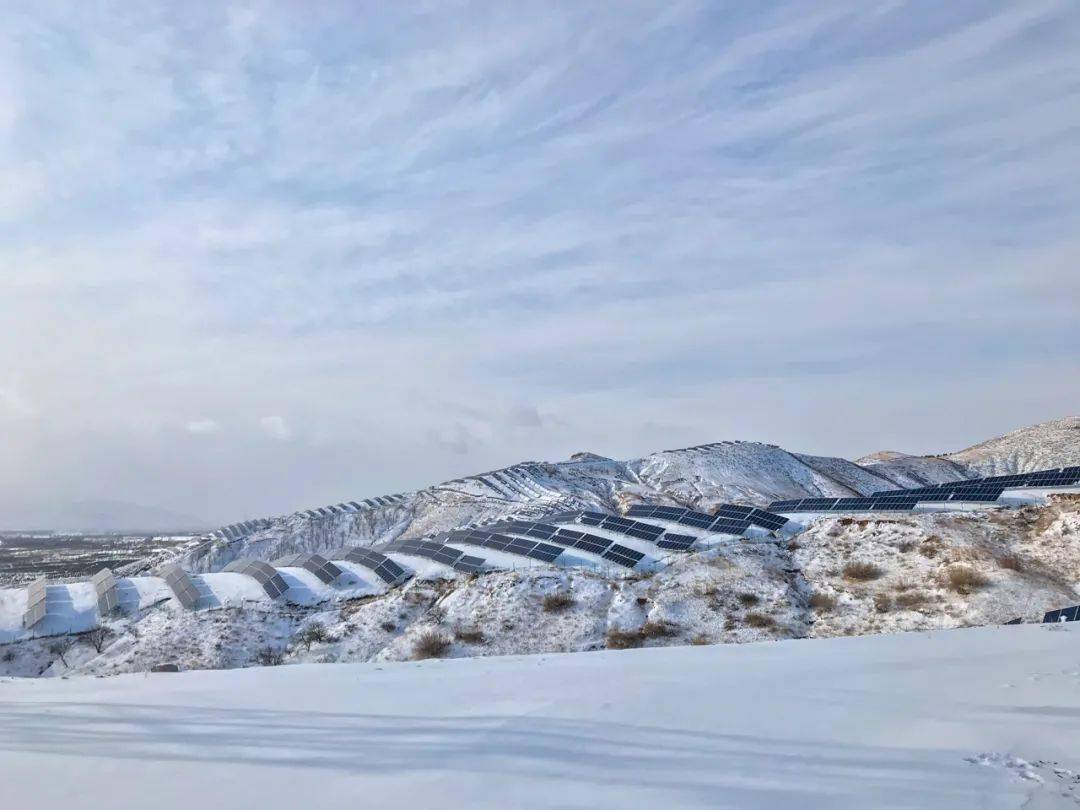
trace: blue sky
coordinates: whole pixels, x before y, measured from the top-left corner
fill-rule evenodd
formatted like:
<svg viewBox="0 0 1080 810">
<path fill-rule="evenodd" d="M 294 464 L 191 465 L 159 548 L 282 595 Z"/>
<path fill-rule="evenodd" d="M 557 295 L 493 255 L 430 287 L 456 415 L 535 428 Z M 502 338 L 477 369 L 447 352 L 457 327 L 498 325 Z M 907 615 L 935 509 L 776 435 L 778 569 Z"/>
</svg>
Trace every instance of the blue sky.
<svg viewBox="0 0 1080 810">
<path fill-rule="evenodd" d="M 1080 7 L 1070 2 L 958 3 L 93 3 L 14 3 L 0 20 L 0 430 L 0 503 L 12 508 L 44 499 L 111 498 L 167 506 L 221 521 L 404 489 L 529 458 L 558 459 L 580 449 L 618 456 L 729 438 L 765 439 L 798 450 L 855 456 L 876 450 L 947 451 L 1024 424 L 1075 413 L 1080 396 Z"/>
</svg>

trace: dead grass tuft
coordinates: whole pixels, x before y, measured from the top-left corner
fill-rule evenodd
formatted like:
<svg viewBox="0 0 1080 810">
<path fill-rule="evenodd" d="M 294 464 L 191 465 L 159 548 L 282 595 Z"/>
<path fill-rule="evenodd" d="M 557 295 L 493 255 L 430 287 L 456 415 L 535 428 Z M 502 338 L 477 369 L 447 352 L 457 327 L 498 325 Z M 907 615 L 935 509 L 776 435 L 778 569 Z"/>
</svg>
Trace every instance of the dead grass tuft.
<svg viewBox="0 0 1080 810">
<path fill-rule="evenodd" d="M 461 642 L 471 644 L 482 644 L 485 640 L 485 636 L 479 629 L 473 628 L 457 628 L 455 631 L 455 639 Z"/>
<path fill-rule="evenodd" d="M 606 645 L 608 649 L 626 649 L 640 647 L 642 643 L 642 639 L 640 633 L 636 631 L 624 631 L 616 629 L 612 629 L 608 631 L 606 638 Z"/>
<path fill-rule="evenodd" d="M 442 657 L 447 651 L 451 642 L 443 633 L 437 630 L 432 629 L 421 632 L 413 642 L 413 659 L 419 660 Z"/>
<path fill-rule="evenodd" d="M 1024 563 L 1022 558 L 1015 554 L 1006 554 L 997 557 L 996 561 L 999 567 L 1003 569 L 1019 572 L 1024 571 Z"/>
<path fill-rule="evenodd" d="M 745 593 L 740 593 L 737 598 L 742 605 L 746 607 L 751 607 L 760 604 L 760 598 L 755 594 L 747 592 Z"/>
<path fill-rule="evenodd" d="M 952 565 L 947 571 L 945 576 L 948 587 L 959 594 L 966 595 L 990 585 L 990 580 L 984 575 L 971 567 L 962 565 Z"/>
<path fill-rule="evenodd" d="M 760 612 L 754 611 L 750 611 L 745 616 L 745 621 L 748 626 L 761 629 L 770 628 L 774 627 L 776 623 L 772 617 Z"/>
<path fill-rule="evenodd" d="M 569 592 L 558 592 L 545 595 L 542 601 L 543 611 L 551 613 L 566 611 L 576 603 L 573 597 Z"/>
<path fill-rule="evenodd" d="M 836 599 L 831 595 L 820 592 L 815 592 L 810 597 L 808 603 L 812 609 L 825 611 L 834 609 L 837 603 Z"/>
<path fill-rule="evenodd" d="M 846 579 L 854 581 L 863 582 L 875 580 L 883 576 L 884 572 L 880 567 L 872 563 L 866 562 L 849 562 L 843 569 L 843 574 Z"/>
</svg>

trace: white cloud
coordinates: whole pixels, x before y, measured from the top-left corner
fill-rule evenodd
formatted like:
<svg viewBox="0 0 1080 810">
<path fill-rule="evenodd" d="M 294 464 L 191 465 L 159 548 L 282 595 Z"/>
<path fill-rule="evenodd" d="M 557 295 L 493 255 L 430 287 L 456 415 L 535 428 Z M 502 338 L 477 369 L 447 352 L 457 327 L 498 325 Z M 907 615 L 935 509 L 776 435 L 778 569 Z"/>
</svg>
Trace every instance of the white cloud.
<svg viewBox="0 0 1080 810">
<path fill-rule="evenodd" d="M 185 428 L 187 432 L 196 435 L 205 435 L 217 433 L 221 431 L 221 425 L 216 421 L 209 418 L 203 418 L 190 421 L 186 423 Z"/>
<path fill-rule="evenodd" d="M 259 424 L 264 432 L 273 438 L 280 440 L 286 440 L 292 437 L 292 431 L 286 419 L 279 415 L 264 416 L 259 420 Z"/>
</svg>

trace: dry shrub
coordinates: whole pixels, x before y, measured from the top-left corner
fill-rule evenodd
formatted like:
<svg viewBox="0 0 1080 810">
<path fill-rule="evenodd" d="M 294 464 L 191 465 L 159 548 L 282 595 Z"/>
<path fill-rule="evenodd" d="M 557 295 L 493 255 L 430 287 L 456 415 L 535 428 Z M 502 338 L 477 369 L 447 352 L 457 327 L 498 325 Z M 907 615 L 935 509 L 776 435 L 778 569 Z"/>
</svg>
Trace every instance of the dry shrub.
<svg viewBox="0 0 1080 810">
<path fill-rule="evenodd" d="M 640 636 L 644 639 L 658 638 L 663 637 L 671 637 L 677 635 L 678 631 L 677 627 L 668 622 L 662 621 L 646 621 L 639 631 Z"/>
<path fill-rule="evenodd" d="M 703 634 L 698 634 L 691 638 L 690 643 L 695 646 L 702 646 L 712 644 L 711 639 L 707 635 Z"/>
<path fill-rule="evenodd" d="M 745 616 L 745 621 L 748 626 L 756 628 L 771 628 L 775 626 L 776 622 L 772 617 L 760 612 L 754 611 L 750 611 Z"/>
<path fill-rule="evenodd" d="M 788 552 L 794 552 L 799 550 L 803 547 L 797 542 L 793 540 L 788 543 L 787 548 Z"/>
<path fill-rule="evenodd" d="M 742 605 L 746 607 L 751 607 L 760 603 L 760 598 L 755 594 L 747 592 L 748 593 L 740 593 L 737 598 Z"/>
<path fill-rule="evenodd" d="M 880 567 L 872 563 L 866 562 L 849 562 L 843 569 L 843 574 L 845 578 L 853 581 L 865 582 L 875 580 L 881 577 L 885 573 Z"/>
<path fill-rule="evenodd" d="M 397 629 L 397 625 L 392 621 L 387 620 L 380 623 L 380 627 L 383 631 L 388 632 L 393 632 Z"/>
<path fill-rule="evenodd" d="M 1019 572 L 1024 570 L 1024 566 L 1022 558 L 1014 554 L 1006 554 L 996 558 L 996 562 L 1000 568 Z"/>
<path fill-rule="evenodd" d="M 612 629 L 608 631 L 606 638 L 606 645 L 608 649 L 626 649 L 640 647 L 642 643 L 642 638 L 639 632 L 635 631 L 625 631 L 616 629 Z"/>
<path fill-rule="evenodd" d="M 709 582 L 704 582 L 702 583 L 698 583 L 695 587 L 695 595 L 699 597 L 710 597 L 715 596 L 718 592 L 717 586 L 713 583 Z"/>
<path fill-rule="evenodd" d="M 966 595 L 989 585 L 990 581 L 986 576 L 971 567 L 962 565 L 954 565 L 947 570 L 946 577 L 947 584 L 950 589 L 960 594 Z"/>
<path fill-rule="evenodd" d="M 911 610 L 925 605 L 929 600 L 928 595 L 921 591 L 915 590 L 909 590 L 899 594 L 895 598 L 895 605 L 903 609 Z"/>
<path fill-rule="evenodd" d="M 567 592 L 558 592 L 544 595 L 542 603 L 543 610 L 550 613 L 559 612 L 566 610 L 573 606 L 575 602 L 571 594 Z"/>
<path fill-rule="evenodd" d="M 902 553 L 908 553 L 915 549 L 916 545 L 913 541 L 902 541 L 898 546 L 898 550 Z"/>
<path fill-rule="evenodd" d="M 893 606 L 893 600 L 887 593 L 879 592 L 874 595 L 873 602 L 875 609 L 878 613 L 886 613 L 891 611 Z"/>
<path fill-rule="evenodd" d="M 930 560 L 937 556 L 943 546 L 943 542 L 939 535 L 934 534 L 927 537 L 919 546 L 919 553 Z"/>
<path fill-rule="evenodd" d="M 479 629 L 473 628 L 459 628 L 455 630 L 455 639 L 461 642 L 472 644 L 482 644 L 485 640 L 485 636 Z"/>
<path fill-rule="evenodd" d="M 836 599 L 831 595 L 820 592 L 815 592 L 810 597 L 808 603 L 811 608 L 818 610 L 832 610 L 837 604 Z"/>
<path fill-rule="evenodd" d="M 413 644 L 413 659 L 418 660 L 440 657 L 446 653 L 450 645 L 450 640 L 438 630 L 431 629 L 422 632 L 416 638 Z"/>
</svg>

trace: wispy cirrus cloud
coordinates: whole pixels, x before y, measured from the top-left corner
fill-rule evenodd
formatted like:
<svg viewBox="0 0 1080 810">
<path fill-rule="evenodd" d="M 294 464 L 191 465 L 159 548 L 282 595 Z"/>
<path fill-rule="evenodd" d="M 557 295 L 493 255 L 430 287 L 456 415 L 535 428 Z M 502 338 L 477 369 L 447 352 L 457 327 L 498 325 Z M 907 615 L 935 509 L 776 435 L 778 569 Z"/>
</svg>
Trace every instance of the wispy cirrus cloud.
<svg viewBox="0 0 1080 810">
<path fill-rule="evenodd" d="M 807 450 L 859 454 L 883 444 L 934 451 L 1066 411 L 1076 401 L 1080 239 L 1080 62 L 1075 55 L 1080 13 L 1065 1 L 997 7 L 961 2 L 930 10 L 905 3 L 723 6 L 709 3 L 377 5 L 327 2 L 167 6 L 23 4 L 6 12 L 0 31 L 0 316 L 13 339 L 0 342 L 0 380 L 15 379 L 22 408 L 0 407 L 0 429 L 15 437 L 0 467 L 0 481 L 82 497 L 124 497 L 224 519 L 414 486 L 527 457 L 553 457 L 585 448 L 618 455 L 727 437 L 759 437 Z"/>
</svg>

